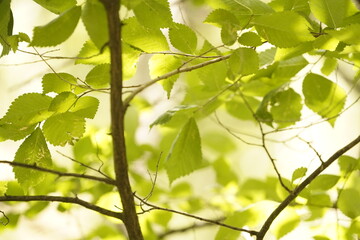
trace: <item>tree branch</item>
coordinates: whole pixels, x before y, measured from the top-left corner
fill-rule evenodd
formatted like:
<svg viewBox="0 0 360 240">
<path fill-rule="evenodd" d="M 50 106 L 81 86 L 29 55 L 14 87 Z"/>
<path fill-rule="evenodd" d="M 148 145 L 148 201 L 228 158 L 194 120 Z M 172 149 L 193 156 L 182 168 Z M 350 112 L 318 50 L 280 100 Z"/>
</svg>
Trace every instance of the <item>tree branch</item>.
<svg viewBox="0 0 360 240">
<path fill-rule="evenodd" d="M 215 63 L 228 59 L 231 55 L 225 55 L 227 56 L 223 56 L 198 64 L 185 68 L 180 68 L 172 71 L 156 78 L 151 80 L 132 92 L 124 101 L 124 108 L 126 109 L 129 105 L 132 99 L 138 94 L 150 86 L 161 80 L 163 80 L 175 75 L 185 72 L 187 72 L 204 67 L 205 66 Z"/>
<path fill-rule="evenodd" d="M 123 220 L 124 216 L 123 217 L 123 213 L 117 212 L 112 211 L 98 206 L 78 198 L 79 197 L 74 197 L 52 196 L 45 195 L 29 196 L 14 196 L 7 195 L 3 196 L 0 196 L 0 202 L 9 202 L 11 201 L 20 202 L 41 201 L 52 202 L 73 203 L 102 214 L 108 216 L 118 219 Z"/>
<path fill-rule="evenodd" d="M 114 180 L 109 178 L 105 178 L 99 177 L 83 174 L 71 173 L 67 173 L 54 170 L 45 168 L 35 165 L 31 165 L 23 163 L 16 162 L 3 160 L 0 160 L 0 164 L 7 164 L 12 166 L 26 168 L 35 170 L 52 174 L 57 175 L 60 177 L 71 177 L 87 179 L 105 183 L 111 185 L 116 185 Z"/>
<path fill-rule="evenodd" d="M 284 201 L 280 203 L 280 204 L 270 215 L 267 219 L 258 233 L 256 234 L 257 240 L 263 240 L 265 235 L 273 222 L 282 211 L 296 198 L 303 189 L 307 186 L 321 173 L 335 161 L 346 152 L 355 146 L 360 142 L 360 134 L 358 137 L 348 144 L 336 152 L 327 160 L 322 164 L 315 170 L 299 185 L 292 191 Z"/>
</svg>

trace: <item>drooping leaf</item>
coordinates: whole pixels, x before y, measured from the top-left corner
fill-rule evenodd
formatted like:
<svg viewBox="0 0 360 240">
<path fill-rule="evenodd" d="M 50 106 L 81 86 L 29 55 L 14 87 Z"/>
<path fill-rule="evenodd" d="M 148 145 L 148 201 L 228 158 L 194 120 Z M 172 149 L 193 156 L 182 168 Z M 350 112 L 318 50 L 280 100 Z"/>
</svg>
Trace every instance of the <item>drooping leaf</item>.
<svg viewBox="0 0 360 240">
<path fill-rule="evenodd" d="M 33 132 L 36 126 L 36 124 L 35 124 L 28 126 L 24 126 L 13 124 L 6 123 L 4 124 L 0 124 L 0 142 L 3 141 L 10 139 L 16 141 L 25 138 L 25 137 Z"/>
<path fill-rule="evenodd" d="M 303 167 L 299 167 L 301 168 L 298 168 L 293 172 L 292 177 L 292 182 L 296 180 L 297 179 L 302 178 L 306 175 L 307 169 L 308 168 Z"/>
<path fill-rule="evenodd" d="M 339 114 L 343 108 L 346 100 L 346 94 L 344 90 L 337 84 L 331 81 L 326 78 L 316 74 L 310 73 L 305 78 L 303 82 L 302 90 L 305 98 L 305 103 L 310 109 L 324 118 L 329 118 L 328 120 L 331 125 L 334 125 L 336 118 L 337 114 Z"/>
<path fill-rule="evenodd" d="M 99 101 L 97 98 L 89 96 L 83 96 L 76 101 L 74 105 L 70 110 L 70 111 L 74 113 L 78 116 L 84 118 L 90 118 L 90 119 L 94 118 L 99 106 Z"/>
<path fill-rule="evenodd" d="M 239 37 L 238 42 L 243 45 L 252 47 L 256 47 L 262 45 L 263 43 L 259 35 L 258 35 L 254 32 L 245 32 Z"/>
<path fill-rule="evenodd" d="M 25 140 L 20 146 L 15 155 L 14 161 L 20 163 L 39 166 L 40 167 L 48 167 L 52 164 L 50 152 L 48 148 L 44 137 L 42 132 L 40 128 L 38 128 L 29 136 Z M 19 167 L 14 167 L 15 177 L 21 186 L 26 190 L 30 187 L 36 186 L 38 184 L 43 180 L 46 173 L 41 172 L 37 170 Z"/>
<path fill-rule="evenodd" d="M 198 107 L 197 105 L 181 105 L 167 111 L 158 117 L 150 126 L 150 128 L 151 128 L 156 125 L 161 125 L 169 123 L 171 121 L 177 123 L 185 122 Z"/>
<path fill-rule="evenodd" d="M 348 11 L 348 10 L 351 6 L 351 2 L 348 0 L 310 0 L 309 2 L 311 10 L 315 17 L 327 25 L 332 28 L 337 28 L 342 26 L 345 17 L 347 17 Z"/>
<path fill-rule="evenodd" d="M 77 0 L 65 0 L 67 1 L 59 0 L 33 0 L 44 8 L 56 14 L 59 14 L 75 6 L 77 2 L 75 1 Z"/>
<path fill-rule="evenodd" d="M 253 21 L 258 32 L 260 36 L 261 36 L 277 47 L 294 47 L 304 42 L 314 40 L 314 37 L 310 33 L 308 29 L 309 23 L 300 15 L 294 12 L 285 11 L 287 12 L 274 13 L 257 17 Z"/>
<path fill-rule="evenodd" d="M 85 79 L 86 83 L 95 88 L 97 88 L 109 86 L 110 82 L 110 64 L 99 64 L 101 65 L 97 65 L 88 72 Z"/>
<path fill-rule="evenodd" d="M 136 17 L 139 22 L 139 23 L 148 28 L 154 28 L 156 29 L 169 27 L 173 24 L 172 19 L 172 15 L 167 1 L 166 0 L 166 5 L 154 0 L 139 0 L 141 1 L 137 5 L 133 10 Z"/>
<path fill-rule="evenodd" d="M 346 26 L 339 30 L 328 30 L 327 33 L 338 40 L 348 44 L 353 44 L 355 45 L 360 43 L 360 24 L 353 24 Z"/>
<path fill-rule="evenodd" d="M 31 43 L 31 46 L 45 47 L 50 46 L 55 46 L 63 42 L 68 39 L 75 29 L 79 20 L 81 12 L 81 6 L 76 6 L 64 12 L 56 18 L 47 24 L 42 26 L 34 27 L 34 34 L 33 39 Z"/>
<path fill-rule="evenodd" d="M 181 66 L 182 62 L 178 57 L 170 55 L 153 55 L 149 61 L 150 75 L 152 79 L 153 79 L 169 72 L 177 69 Z M 162 81 L 161 82 L 162 85 L 164 89 L 167 93 L 168 99 L 170 96 L 170 94 L 173 86 L 176 81 L 179 77 L 178 73 L 177 75 L 172 76 Z"/>
<path fill-rule="evenodd" d="M 62 113 L 68 111 L 75 103 L 77 99 L 77 97 L 74 93 L 70 92 L 63 92 L 59 94 L 52 100 L 52 101 L 49 107 L 49 111 L 55 112 L 58 113 Z"/>
<path fill-rule="evenodd" d="M 85 90 L 80 88 L 81 87 L 76 87 L 77 81 L 77 80 L 73 75 L 66 73 L 48 73 L 43 76 L 42 84 L 43 92 L 44 94 L 52 92 L 57 93 L 72 91 L 76 93 L 80 93 L 81 92 Z"/>
<path fill-rule="evenodd" d="M 71 143 L 75 140 L 81 137 L 85 131 L 85 119 L 79 116 L 74 113 L 69 112 L 65 112 L 51 117 L 44 122 L 43 129 L 44 135 L 47 141 L 52 144 L 56 146 L 58 145 L 63 146 L 67 143 Z"/>
<path fill-rule="evenodd" d="M 168 155 L 165 163 L 165 167 L 170 183 L 180 177 L 185 176 L 200 168 L 204 166 L 204 160 L 202 159 L 201 142 L 199 131 L 196 123 L 194 119 L 190 118 L 188 122 L 183 126 L 175 140 Z"/>
<path fill-rule="evenodd" d="M 328 190 L 332 188 L 338 181 L 340 177 L 336 175 L 325 174 L 321 174 L 323 175 L 320 175 L 312 181 L 308 187 L 312 190 Z"/>
<path fill-rule="evenodd" d="M 79 53 L 75 62 L 77 64 L 88 64 L 92 65 L 105 64 L 110 63 L 110 53 L 109 48 L 101 49 L 103 50 L 97 48 L 95 44 L 90 40 L 86 42 L 85 42 Z"/>
<path fill-rule="evenodd" d="M 342 212 L 347 216 L 351 218 L 355 218 L 359 216 L 360 216 L 360 203 L 359 198 L 360 200 L 360 194 L 358 190 L 351 188 L 349 189 L 343 189 L 340 194 L 338 198 L 338 205 L 337 205 Z"/>
<path fill-rule="evenodd" d="M 185 25 L 176 23 L 169 30 L 169 38 L 172 45 L 179 50 L 186 53 L 194 53 L 196 49 L 197 45 L 197 37 L 195 33 L 194 33 L 192 29 Z"/>
<path fill-rule="evenodd" d="M 124 25 L 122 28 L 122 35 L 123 41 L 131 46 L 133 46 L 139 50 L 146 52 L 165 51 L 169 49 L 168 44 L 165 37 L 159 29 L 147 28 L 140 24 L 135 17 L 127 19 L 123 21 Z"/>
<path fill-rule="evenodd" d="M 0 2 L 0 36 L 2 36 L 0 39 L 0 43 L 2 46 L 2 51 L 0 57 L 1 57 L 8 54 L 9 53 L 11 48 L 10 47 L 6 41 L 7 37 L 12 35 L 13 23 L 13 16 L 10 7 L 10 0 L 3 0 L 1 1 Z"/>
<path fill-rule="evenodd" d="M 7 123 L 11 123 L 17 125 L 29 126 L 44 120 L 51 116 L 54 113 L 48 111 L 52 98 L 48 96 L 42 94 L 36 93 L 28 93 L 20 96 L 13 101 L 6 114 L 2 119 L 2 122 Z"/>
<path fill-rule="evenodd" d="M 251 74 L 257 71 L 259 67 L 259 60 L 258 55 L 254 49 L 248 48 L 239 48 L 233 52 L 229 59 L 229 64 L 231 69 L 234 74 L 247 75 Z"/>
<path fill-rule="evenodd" d="M 86 29 L 89 36 L 92 41 L 100 50 L 108 40 L 108 26 L 106 13 L 103 4 L 98 0 L 87 0 L 84 5 L 82 12 L 81 17 Z"/>
</svg>

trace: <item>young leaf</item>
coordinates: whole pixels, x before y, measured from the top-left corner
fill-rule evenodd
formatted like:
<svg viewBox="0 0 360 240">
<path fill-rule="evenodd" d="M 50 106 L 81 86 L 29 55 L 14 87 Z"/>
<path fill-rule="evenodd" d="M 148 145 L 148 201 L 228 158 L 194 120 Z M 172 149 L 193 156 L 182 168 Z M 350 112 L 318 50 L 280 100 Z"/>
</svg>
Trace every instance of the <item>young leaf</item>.
<svg viewBox="0 0 360 240">
<path fill-rule="evenodd" d="M 75 29 L 79 20 L 81 12 L 81 6 L 76 6 L 64 12 L 56 18 L 47 24 L 43 26 L 39 26 L 34 28 L 34 33 L 33 40 L 30 45 L 33 46 L 45 47 L 50 46 L 55 46 L 63 42 L 68 39 Z"/>
<path fill-rule="evenodd" d="M 14 162 L 22 163 L 31 165 L 35 165 L 41 167 L 48 167 L 52 164 L 50 152 L 47 146 L 45 139 L 41 130 L 38 128 L 29 136 L 25 140 L 20 146 L 15 155 Z M 13 170 L 15 174 L 15 177 L 21 186 L 25 189 L 36 185 L 40 183 L 44 178 L 45 173 L 36 170 L 19 167 L 14 167 Z"/>
<path fill-rule="evenodd" d="M 303 82 L 302 90 L 305 98 L 305 103 L 310 109 L 324 118 L 329 118 L 328 120 L 331 125 L 334 125 L 336 118 L 337 114 L 339 114 L 343 108 L 345 104 L 346 98 L 346 92 L 339 86 L 326 78 L 316 74 L 310 73 L 305 78 Z"/>
<path fill-rule="evenodd" d="M 239 48 L 233 52 L 229 59 L 229 64 L 231 69 L 234 74 L 247 75 L 251 74 L 257 71 L 259 67 L 259 60 L 258 55 L 254 49 L 248 48 Z"/>
<path fill-rule="evenodd" d="M 105 10 L 103 4 L 98 0 L 87 0 L 83 8 L 81 16 L 83 22 L 90 38 L 94 43 L 100 50 L 108 40 L 108 29 L 107 18 Z"/>
<path fill-rule="evenodd" d="M 77 97 L 74 93 L 70 92 L 63 92 L 59 94 L 58 94 L 52 101 L 49 107 L 49 111 L 55 112 L 58 113 L 62 113 L 67 111 L 73 106 L 77 99 Z"/>
<path fill-rule="evenodd" d="M 160 3 L 154 0 L 140 0 L 140 2 L 133 10 L 136 17 L 139 22 L 139 23 L 148 28 L 157 28 L 155 29 L 170 27 L 172 24 L 172 15 L 170 9 L 168 5 L 168 2 L 166 2 L 167 5 L 160 4 Z"/>
<path fill-rule="evenodd" d="M 103 64 L 95 66 L 93 69 L 92 68 L 86 76 L 85 80 L 87 84 L 88 84 L 95 88 L 105 87 L 109 86 L 110 82 L 110 64 Z"/>
<path fill-rule="evenodd" d="M 305 176 L 307 171 L 307 168 L 303 167 L 299 167 L 301 168 L 298 168 L 293 172 L 292 177 L 292 182 L 293 182 L 297 179 L 301 178 Z"/>
<path fill-rule="evenodd" d="M 84 118 L 90 118 L 90 119 L 94 118 L 97 111 L 99 105 L 99 101 L 97 98 L 89 96 L 83 96 L 76 101 L 74 105 L 70 110 L 70 111 L 74 113 L 78 116 Z"/>
<path fill-rule="evenodd" d="M 176 138 L 167 157 L 165 164 L 166 171 L 171 184 L 175 180 L 180 177 L 185 176 L 200 168 L 204 166 L 204 162 L 202 158 L 201 147 L 201 141 L 199 132 L 195 119 L 191 118 L 183 127 Z"/>
<path fill-rule="evenodd" d="M 243 45 L 245 46 L 256 47 L 262 45 L 263 43 L 260 37 L 256 33 L 252 32 L 245 32 L 239 37 L 238 42 Z"/>
<path fill-rule="evenodd" d="M 153 55 L 149 61 L 150 74 L 151 78 L 155 78 L 162 75 L 174 70 L 180 67 L 182 63 L 182 62 L 178 57 L 170 55 Z M 177 75 L 171 77 L 166 79 L 161 82 L 165 91 L 166 91 L 169 99 L 170 95 L 173 86 L 175 82 L 179 77 L 178 73 Z"/>
<path fill-rule="evenodd" d="M 314 38 L 310 33 L 308 29 L 309 24 L 304 17 L 294 12 L 281 12 L 277 13 L 274 13 L 257 17 L 253 21 L 254 24 L 259 35 L 266 39 L 271 43 L 276 46 L 281 47 L 294 47 L 300 44 L 300 43 L 313 40 Z"/>
<path fill-rule="evenodd" d="M 44 94 L 52 92 L 57 93 L 72 91 L 76 88 L 77 89 L 79 89 L 75 86 L 77 83 L 77 79 L 73 76 L 71 74 L 65 73 L 48 73 L 43 76 L 42 81 L 43 92 Z"/>
<path fill-rule="evenodd" d="M 110 63 L 110 53 L 109 48 L 105 48 L 102 52 L 96 46 L 90 39 L 89 41 L 85 42 L 78 55 L 78 59 L 76 59 L 75 64 L 87 64 L 94 65 Z"/>
<path fill-rule="evenodd" d="M 127 19 L 123 21 L 124 25 L 122 28 L 122 35 L 123 41 L 131 46 L 135 47 L 139 50 L 147 52 L 164 51 L 169 50 L 168 44 L 165 37 L 159 29 L 147 28 L 140 24 L 135 17 Z"/>
<path fill-rule="evenodd" d="M 33 0 L 44 8 L 56 14 L 59 14 L 75 6 L 76 4 L 76 0 L 65 0 L 67 1 L 61 0 Z"/>
<path fill-rule="evenodd" d="M 360 195 L 359 190 L 351 188 L 349 189 L 343 189 L 340 194 L 338 198 L 338 205 L 337 205 L 342 212 L 347 216 L 354 219 L 355 218 L 359 216 L 360 216 L 360 203 L 359 198 L 360 200 Z"/>
<path fill-rule="evenodd" d="M 180 123 L 186 121 L 190 116 L 190 114 L 194 112 L 198 107 L 197 105 L 181 105 L 167 111 L 158 117 L 150 126 L 150 128 L 151 128 L 156 125 L 161 125 L 166 124 L 171 121 L 173 122 Z"/>
<path fill-rule="evenodd" d="M 197 45 L 197 37 L 195 33 L 194 33 L 192 29 L 185 25 L 176 23 L 169 30 L 169 38 L 172 45 L 179 50 L 186 53 L 194 53 L 196 49 Z"/>
<path fill-rule="evenodd" d="M 85 122 L 84 118 L 80 117 L 74 113 L 69 112 L 65 112 L 51 117 L 44 122 L 43 128 L 44 136 L 46 137 L 47 141 L 56 146 L 58 145 L 63 146 L 67 143 L 72 143 L 74 139 L 77 139 L 81 137 L 85 131 Z"/>
<path fill-rule="evenodd" d="M 48 96 L 42 94 L 36 93 L 28 93 L 20 96 L 12 102 L 6 115 L 2 118 L 2 122 L 16 124 L 14 125 L 19 125 L 28 126 L 37 123 L 46 119 L 52 115 L 52 112 L 48 111 L 52 98 Z"/>
<path fill-rule="evenodd" d="M 301 70 L 308 65 L 308 61 L 303 57 L 302 56 L 298 56 L 293 58 L 281 61 L 279 61 L 279 63 L 277 67 L 272 76 L 272 78 L 277 79 L 286 78 L 290 78 L 294 76 Z"/>
</svg>

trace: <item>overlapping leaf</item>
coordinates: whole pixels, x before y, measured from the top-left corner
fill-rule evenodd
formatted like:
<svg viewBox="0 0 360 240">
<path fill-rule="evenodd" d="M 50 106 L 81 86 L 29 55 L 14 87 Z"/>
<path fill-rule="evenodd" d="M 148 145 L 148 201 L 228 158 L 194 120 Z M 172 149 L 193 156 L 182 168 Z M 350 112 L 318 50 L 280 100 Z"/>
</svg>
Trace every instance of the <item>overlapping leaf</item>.
<svg viewBox="0 0 360 240">
<path fill-rule="evenodd" d="M 186 53 L 194 53 L 196 49 L 197 45 L 197 37 L 193 30 L 187 26 L 182 24 L 174 24 L 169 30 L 169 38 L 172 45 L 179 50 Z"/>
<path fill-rule="evenodd" d="M 141 1 L 137 5 L 133 10 L 136 17 L 139 22 L 139 23 L 148 28 L 157 28 L 155 29 L 170 27 L 172 24 L 172 15 L 167 1 L 167 5 L 162 4 L 155 0 L 139 0 Z"/>
<path fill-rule="evenodd" d="M 75 6 L 77 2 L 75 1 L 77 0 L 65 0 L 67 1 L 59 0 L 33 0 L 37 3 L 46 9 L 56 14 L 59 14 Z"/>
</svg>

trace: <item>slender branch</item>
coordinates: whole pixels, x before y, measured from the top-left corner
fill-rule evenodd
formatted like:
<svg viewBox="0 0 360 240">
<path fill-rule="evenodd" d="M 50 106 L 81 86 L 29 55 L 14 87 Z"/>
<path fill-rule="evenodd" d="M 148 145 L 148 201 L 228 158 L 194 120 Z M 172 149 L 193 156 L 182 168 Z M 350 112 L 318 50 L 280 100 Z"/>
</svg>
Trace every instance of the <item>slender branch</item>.
<svg viewBox="0 0 360 240">
<path fill-rule="evenodd" d="M 205 66 L 219 62 L 227 59 L 231 56 L 229 55 L 225 55 L 227 56 L 223 56 L 198 64 L 185 68 L 181 68 L 177 69 L 158 77 L 151 80 L 132 92 L 124 101 L 124 108 L 126 109 L 129 105 L 132 99 L 138 94 L 150 86 L 161 80 L 163 80 L 175 75 L 185 72 L 187 72 L 204 67 Z"/>
<path fill-rule="evenodd" d="M 292 191 L 284 201 L 280 203 L 280 204 L 270 215 L 264 223 L 257 235 L 256 233 L 257 240 L 263 240 L 266 233 L 270 227 L 273 222 L 282 211 L 298 196 L 303 189 L 307 186 L 321 173 L 335 161 L 346 152 L 355 146 L 360 142 L 360 134 L 358 137 L 342 148 L 336 152 L 315 170 L 314 170 L 312 174 L 308 176 L 305 180 Z"/>
<path fill-rule="evenodd" d="M 124 217 L 123 214 L 124 213 L 112 211 L 98 206 L 78 198 L 79 197 L 74 197 L 52 196 L 45 195 L 27 196 L 14 196 L 7 195 L 3 196 L 0 196 L 0 202 L 9 202 L 11 201 L 20 202 L 41 201 L 52 202 L 73 203 L 102 214 L 108 216 L 118 219 L 123 220 Z"/>
<path fill-rule="evenodd" d="M 71 177 L 87 179 L 105 183 L 111 185 L 115 185 L 115 181 L 113 179 L 107 178 L 98 177 L 90 175 L 73 173 L 67 173 L 58 171 L 51 169 L 46 168 L 35 165 L 33 165 L 22 163 L 4 160 L 0 160 L 0 164 L 7 164 L 13 166 L 31 169 L 52 174 L 57 175 L 60 177 Z"/>
</svg>

